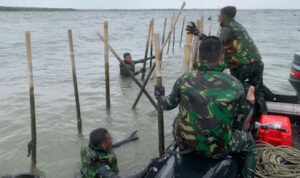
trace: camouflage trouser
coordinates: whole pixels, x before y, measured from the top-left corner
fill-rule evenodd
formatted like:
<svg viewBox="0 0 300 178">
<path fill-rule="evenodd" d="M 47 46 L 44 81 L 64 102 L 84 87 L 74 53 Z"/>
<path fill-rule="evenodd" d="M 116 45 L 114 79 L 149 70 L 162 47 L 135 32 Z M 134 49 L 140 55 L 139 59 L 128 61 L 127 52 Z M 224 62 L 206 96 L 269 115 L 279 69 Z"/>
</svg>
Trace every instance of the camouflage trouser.
<svg viewBox="0 0 300 178">
<path fill-rule="evenodd" d="M 251 134 L 248 133 L 243 131 L 235 130 L 232 135 L 232 138 L 231 143 L 228 149 L 227 149 L 223 155 L 227 155 L 240 154 L 242 155 L 244 162 L 244 164 L 241 171 L 244 178 L 253 178 L 254 176 L 256 165 L 255 154 L 256 144 Z"/>
<path fill-rule="evenodd" d="M 235 77 L 243 84 L 246 91 L 245 90 L 246 94 L 250 85 L 254 86 L 255 88 L 255 107 L 257 115 L 260 115 L 264 113 L 267 113 L 267 109 L 263 91 L 263 75 L 264 65 L 262 61 L 259 61 L 252 64 L 247 65 L 238 67 L 233 67 L 235 68 L 230 69 L 231 74 Z"/>
</svg>

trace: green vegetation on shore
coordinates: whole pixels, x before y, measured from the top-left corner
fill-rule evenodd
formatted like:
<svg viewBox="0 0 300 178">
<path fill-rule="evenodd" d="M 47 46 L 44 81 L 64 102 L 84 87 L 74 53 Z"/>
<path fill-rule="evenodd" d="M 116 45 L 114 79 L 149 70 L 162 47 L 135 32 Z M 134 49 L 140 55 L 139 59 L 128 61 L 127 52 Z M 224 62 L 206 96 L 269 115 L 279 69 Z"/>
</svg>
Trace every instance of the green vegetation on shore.
<svg viewBox="0 0 300 178">
<path fill-rule="evenodd" d="M 76 9 L 66 8 L 44 8 L 28 7 L 10 7 L 0 6 L 0 11 L 72 11 Z"/>
</svg>

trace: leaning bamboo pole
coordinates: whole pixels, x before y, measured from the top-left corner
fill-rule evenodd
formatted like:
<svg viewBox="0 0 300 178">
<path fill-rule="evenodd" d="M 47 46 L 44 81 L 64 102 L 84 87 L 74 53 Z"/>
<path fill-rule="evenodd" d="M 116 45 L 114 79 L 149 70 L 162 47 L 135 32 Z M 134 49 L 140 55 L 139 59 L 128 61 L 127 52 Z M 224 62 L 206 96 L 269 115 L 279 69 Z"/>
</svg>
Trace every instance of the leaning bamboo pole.
<svg viewBox="0 0 300 178">
<path fill-rule="evenodd" d="M 186 72 L 190 71 L 190 66 L 191 56 L 192 44 L 193 38 L 193 34 L 188 34 L 187 32 L 186 37 L 186 42 L 184 48 L 184 72 Z"/>
<path fill-rule="evenodd" d="M 166 39 L 160 49 L 161 53 L 165 47 L 171 36 L 174 31 L 175 25 L 176 25 L 181 14 L 182 13 L 186 3 L 184 2 L 183 2 L 178 14 L 177 15 L 175 19 L 174 23 L 171 28 Z"/>
<path fill-rule="evenodd" d="M 74 92 L 76 105 L 77 117 L 77 126 L 78 134 L 81 135 L 82 133 L 82 124 L 80 108 L 79 96 L 78 89 L 76 72 L 75 59 L 73 43 L 72 32 L 72 30 L 68 30 L 69 46 L 70 50 L 70 54 L 72 69 L 73 82 L 74 88 Z"/>
<path fill-rule="evenodd" d="M 152 28 L 154 19 L 152 18 L 150 21 L 149 25 L 148 34 L 148 35 L 146 43 L 145 55 L 144 56 L 143 68 L 146 69 L 146 63 L 148 55 L 148 52 L 150 40 Z M 141 79 L 144 80 L 146 70 L 143 70 L 142 74 Z"/>
<path fill-rule="evenodd" d="M 174 28 L 173 37 L 172 51 L 174 53 L 175 39 L 175 33 L 176 35 L 175 30 L 177 28 Z M 174 19 L 172 23 L 174 23 L 175 19 Z M 175 25 L 174 24 L 174 26 L 175 26 Z"/>
<path fill-rule="evenodd" d="M 162 45 L 164 42 L 165 38 L 165 34 L 167 22 L 167 18 L 166 16 L 164 23 L 163 33 L 162 38 Z"/>
<path fill-rule="evenodd" d="M 185 21 L 185 17 L 184 16 L 183 21 L 181 32 L 181 35 L 180 40 L 179 47 L 181 47 L 182 40 L 184 28 Z"/>
<path fill-rule="evenodd" d="M 27 65 L 29 77 L 29 89 L 30 103 L 31 123 L 31 140 L 28 144 L 28 158 L 31 154 L 31 167 L 34 168 L 36 167 L 36 162 L 37 164 L 36 157 L 36 144 L 37 146 L 36 137 L 36 122 L 35 111 L 34 86 L 33 79 L 32 62 L 31 45 L 31 41 L 30 32 L 26 32 L 25 35 L 26 41 L 27 61 Z"/>
<path fill-rule="evenodd" d="M 161 64 L 161 60 L 162 60 L 160 56 L 161 51 L 160 50 L 159 35 L 160 34 L 156 33 L 154 35 L 155 52 L 156 60 L 155 59 L 156 66 L 156 83 L 157 87 L 162 87 L 162 79 Z M 159 154 L 162 155 L 164 151 L 164 126 L 163 111 L 162 104 L 160 100 L 158 100 L 157 103 L 158 121 L 158 127 L 159 145 Z"/>
<path fill-rule="evenodd" d="M 152 66 L 152 62 L 153 50 L 153 40 L 154 26 L 154 18 L 153 21 L 151 32 L 151 36 L 150 49 L 150 68 Z"/>
<path fill-rule="evenodd" d="M 172 29 L 174 21 L 174 15 L 173 15 L 171 20 L 171 24 L 170 29 Z M 167 53 L 168 55 L 169 51 L 171 40 L 168 41 Z M 172 30 L 175 31 L 175 30 L 176 29 Z"/>
<path fill-rule="evenodd" d="M 110 107 L 110 84 L 109 67 L 109 55 L 108 44 L 107 46 L 108 42 L 108 23 L 106 20 L 104 23 L 104 36 L 105 38 L 104 45 L 105 43 L 104 48 L 105 66 L 105 77 L 106 93 L 106 106 L 108 110 Z"/>
</svg>

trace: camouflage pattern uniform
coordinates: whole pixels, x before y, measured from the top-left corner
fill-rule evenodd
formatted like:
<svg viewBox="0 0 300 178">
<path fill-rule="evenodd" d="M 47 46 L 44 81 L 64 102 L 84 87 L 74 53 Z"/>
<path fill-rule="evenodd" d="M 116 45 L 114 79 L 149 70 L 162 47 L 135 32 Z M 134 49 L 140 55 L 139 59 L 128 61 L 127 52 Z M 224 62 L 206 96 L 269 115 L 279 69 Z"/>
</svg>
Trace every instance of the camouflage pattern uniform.
<svg viewBox="0 0 300 178">
<path fill-rule="evenodd" d="M 127 67 L 129 70 L 130 71 L 135 75 L 139 74 L 135 72 L 135 64 L 134 62 L 128 63 L 129 62 L 124 62 L 124 63 Z M 125 67 L 121 64 L 120 65 L 120 72 L 121 76 L 128 77 L 130 76 Z"/>
<path fill-rule="evenodd" d="M 144 61 L 144 59 L 139 59 L 141 60 L 136 60 L 129 63 L 130 62 L 125 62 L 124 60 L 124 63 L 127 67 L 129 70 L 130 71 L 135 75 L 137 75 L 142 72 L 142 70 L 136 71 L 135 70 L 135 64 L 139 63 L 143 63 Z M 125 68 L 121 63 L 120 66 L 120 72 L 121 76 L 128 77 L 130 76 Z M 152 59 L 156 57 L 150 57 L 152 58 L 147 58 L 146 60 Z"/>
<path fill-rule="evenodd" d="M 96 173 L 101 175 L 102 178 L 106 178 L 117 177 L 118 172 L 117 159 L 113 151 L 109 150 L 95 150 L 88 145 L 85 145 L 81 150 L 81 172 L 83 177 L 86 178 L 94 178 L 96 177 Z"/>
<path fill-rule="evenodd" d="M 240 24 L 233 19 L 229 19 L 221 24 L 222 28 L 220 36 L 225 49 L 225 61 L 230 69 L 232 75 L 236 77 L 244 86 L 245 90 L 248 90 L 249 86 L 251 85 L 255 87 L 255 96 L 256 100 L 255 104 L 259 115 L 263 113 L 267 113 L 267 109 L 266 104 L 264 99 L 263 88 L 263 73 L 264 65 L 261 59 L 261 56 L 254 42 L 248 34 L 245 28 Z"/>
<path fill-rule="evenodd" d="M 195 149 L 202 154 L 211 157 L 226 155 L 236 153 L 245 153 L 246 164 L 242 171 L 244 176 L 249 178 L 253 176 L 253 172 L 248 170 L 255 170 L 255 142 L 250 134 L 236 130 L 240 124 L 236 119 L 239 114 L 242 114 L 242 106 L 245 104 L 244 89 L 241 83 L 233 77 L 221 72 L 227 67 L 224 63 L 214 67 L 210 67 L 207 63 L 203 62 L 201 66 L 198 62 L 193 65 L 198 70 L 191 72 L 187 72 L 177 80 L 170 95 L 161 99 L 164 110 L 169 110 L 174 108 L 179 104 L 179 113 L 175 129 L 176 140 L 182 147 Z"/>
</svg>

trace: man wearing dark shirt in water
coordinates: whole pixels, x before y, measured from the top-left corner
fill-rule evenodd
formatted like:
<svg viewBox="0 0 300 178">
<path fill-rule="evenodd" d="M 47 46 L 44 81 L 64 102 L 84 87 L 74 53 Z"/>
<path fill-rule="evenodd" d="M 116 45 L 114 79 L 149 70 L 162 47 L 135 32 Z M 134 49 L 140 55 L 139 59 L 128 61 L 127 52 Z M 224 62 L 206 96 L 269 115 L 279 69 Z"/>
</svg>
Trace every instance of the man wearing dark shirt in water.
<svg viewBox="0 0 300 178">
<path fill-rule="evenodd" d="M 123 54 L 124 60 L 124 62 L 127 67 L 134 75 L 138 75 L 138 74 L 143 72 L 147 69 L 143 68 L 138 71 L 135 71 L 135 64 L 139 63 L 143 63 L 144 61 L 144 59 L 136 60 L 137 61 L 132 60 L 131 54 L 129 53 L 125 53 Z M 129 73 L 128 72 L 122 64 L 120 64 L 120 72 L 121 76 L 128 77 L 129 77 Z M 152 58 L 153 60 L 154 56 L 153 56 L 150 58 L 145 59 L 148 60 Z"/>
</svg>

